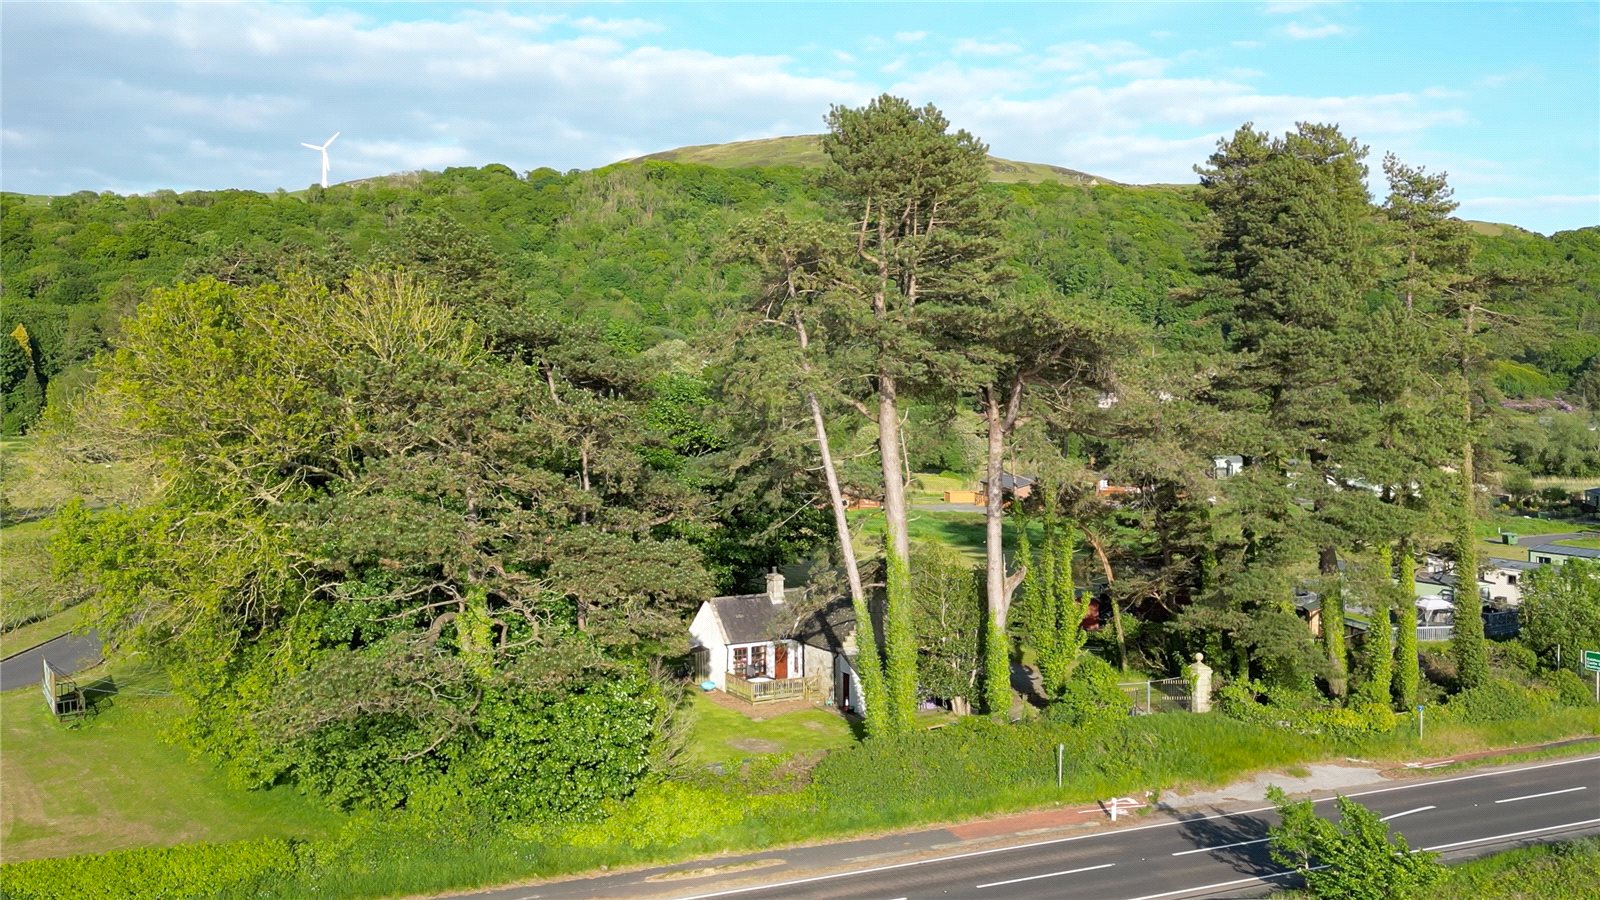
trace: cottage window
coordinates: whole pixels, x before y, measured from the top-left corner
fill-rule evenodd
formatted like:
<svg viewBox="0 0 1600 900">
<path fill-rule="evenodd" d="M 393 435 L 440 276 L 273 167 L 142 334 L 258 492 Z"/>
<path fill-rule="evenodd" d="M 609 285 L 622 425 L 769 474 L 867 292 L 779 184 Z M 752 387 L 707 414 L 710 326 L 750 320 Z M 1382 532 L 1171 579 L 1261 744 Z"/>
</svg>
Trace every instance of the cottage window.
<svg viewBox="0 0 1600 900">
<path fill-rule="evenodd" d="M 751 647 L 750 675 L 768 675 L 767 658 L 767 648 L 764 644 Z"/>
<path fill-rule="evenodd" d="M 1507 577 L 1507 585 L 1516 585 L 1518 582 L 1518 576 L 1515 574 L 1509 574 Z"/>
<path fill-rule="evenodd" d="M 732 660 L 731 673 L 742 676 L 747 675 L 748 655 L 748 649 L 744 647 L 732 648 Z"/>
</svg>

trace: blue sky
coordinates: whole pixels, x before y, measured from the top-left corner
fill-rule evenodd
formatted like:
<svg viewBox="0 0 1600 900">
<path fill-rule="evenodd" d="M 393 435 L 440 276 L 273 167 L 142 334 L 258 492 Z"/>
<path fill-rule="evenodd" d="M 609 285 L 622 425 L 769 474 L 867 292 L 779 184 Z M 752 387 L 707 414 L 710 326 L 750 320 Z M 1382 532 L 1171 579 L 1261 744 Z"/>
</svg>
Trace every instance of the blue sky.
<svg viewBox="0 0 1600 900">
<path fill-rule="evenodd" d="M 1372 171 L 1385 151 L 1450 175 L 1466 217 L 1509 222 L 1543 232 L 1600 224 L 1600 3 L 1305 3 L 931 4 L 171 4 L 6 3 L 0 62 L 0 188 L 24 192 L 303 187 L 317 178 L 317 156 L 298 145 L 343 132 L 332 149 L 334 181 L 412 169 L 503 162 L 515 168 L 585 168 L 676 146 L 818 131 L 830 103 L 857 104 L 884 90 L 941 106 L 953 122 L 985 138 L 997 155 L 1072 167 L 1130 183 L 1188 181 L 1218 139 L 1246 121 L 1278 131 L 1298 120 L 1333 121 L 1372 147 Z"/>
</svg>

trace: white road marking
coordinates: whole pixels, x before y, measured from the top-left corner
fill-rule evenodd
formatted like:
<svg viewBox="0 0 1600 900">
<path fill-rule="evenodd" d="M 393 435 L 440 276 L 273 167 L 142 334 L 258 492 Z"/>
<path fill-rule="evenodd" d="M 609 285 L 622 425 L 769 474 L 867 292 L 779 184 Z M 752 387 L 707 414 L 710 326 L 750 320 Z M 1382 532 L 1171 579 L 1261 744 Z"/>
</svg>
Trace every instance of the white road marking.
<svg viewBox="0 0 1600 900">
<path fill-rule="evenodd" d="M 1257 844 L 1269 841 L 1270 837 L 1210 847 L 1199 848 L 1171 853 L 1172 856 L 1180 856 L 1242 846 Z"/>
<path fill-rule="evenodd" d="M 1224 882 L 1191 887 L 1133 898 L 1130 900 L 1152 900 L 1197 892 L 1208 891 L 1220 888 L 1256 882 L 1262 882 L 1289 875 L 1296 874 L 1296 870 L 1287 870 L 1279 872 Z M 1311 867 L 1312 871 L 1324 869 L 1326 865 Z"/>
<path fill-rule="evenodd" d="M 1494 801 L 1497 804 L 1506 803 L 1551 796 L 1585 790 L 1587 786 L 1580 786 L 1567 789 L 1547 792 L 1533 795 L 1528 795 Z"/>
<path fill-rule="evenodd" d="M 1424 848 L 1427 851 L 1438 851 L 1480 843 L 1569 828 L 1600 824 L 1600 818 L 1551 826 L 1524 831 L 1474 839 Z"/>
<path fill-rule="evenodd" d="M 1177 826 L 1215 819 L 1241 816 L 1276 809 L 1274 805 L 1232 812 L 1188 818 L 1034 842 L 889 865 L 766 884 L 747 886 L 688 896 L 680 900 L 703 900 L 792 886 L 923 865 L 1033 848 L 1152 829 Z M 1600 755 L 1596 755 L 1527 766 L 1522 768 L 1479 773 L 1426 781 L 1345 795 L 1350 798 L 1504 775 L 1600 760 Z M 1313 801 L 1317 803 L 1330 802 L 1336 798 L 1330 796 Z M 1246 879 L 1226 884 L 1245 883 L 1256 879 Z M 1178 891 L 1153 896 L 1162 897 L 1185 891 Z"/>
<path fill-rule="evenodd" d="M 1029 881 L 1087 872 L 1111 867 L 1116 864 L 1104 864 L 1093 866 L 1064 871 L 1018 878 L 1010 880 L 976 885 L 977 889 L 1008 885 Z"/>
<path fill-rule="evenodd" d="M 1386 822 L 1404 816 L 1438 808 L 1435 806 L 1426 806 L 1392 814 L 1379 819 L 1380 822 Z"/>
</svg>

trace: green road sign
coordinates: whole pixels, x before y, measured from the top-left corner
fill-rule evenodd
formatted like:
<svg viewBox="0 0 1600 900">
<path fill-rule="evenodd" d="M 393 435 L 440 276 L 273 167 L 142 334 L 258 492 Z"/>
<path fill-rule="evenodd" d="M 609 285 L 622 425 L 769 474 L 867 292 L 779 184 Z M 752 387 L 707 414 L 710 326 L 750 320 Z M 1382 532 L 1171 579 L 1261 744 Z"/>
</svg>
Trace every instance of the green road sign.
<svg viewBox="0 0 1600 900">
<path fill-rule="evenodd" d="M 1590 650 L 1582 651 L 1583 666 L 1586 671 L 1600 672 L 1600 651 Z"/>
</svg>

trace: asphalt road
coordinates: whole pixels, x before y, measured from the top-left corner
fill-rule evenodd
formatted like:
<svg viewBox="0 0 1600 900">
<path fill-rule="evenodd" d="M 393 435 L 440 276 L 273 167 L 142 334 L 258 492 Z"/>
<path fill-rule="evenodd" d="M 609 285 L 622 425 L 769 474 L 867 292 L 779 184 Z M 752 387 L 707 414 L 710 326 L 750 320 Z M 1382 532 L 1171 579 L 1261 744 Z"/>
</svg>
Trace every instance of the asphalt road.
<svg viewBox="0 0 1600 900">
<path fill-rule="evenodd" d="M 92 632 L 86 635 L 66 634 L 0 661 L 0 691 L 7 691 L 30 685 L 38 685 L 42 677 L 42 661 L 47 659 L 60 670 L 70 675 L 99 662 L 102 657 L 102 646 L 97 636 Z"/>
<path fill-rule="evenodd" d="M 690 900 L 730 897 L 770 900 L 778 898 L 1092 898 L 1096 900 L 1158 900 L 1262 894 L 1287 881 L 1285 869 L 1270 860 L 1266 845 L 1267 828 L 1278 820 L 1270 807 L 1169 819 L 1133 826 L 939 854 L 886 852 L 875 859 L 859 859 L 860 842 L 834 845 L 837 860 L 858 859 L 854 865 L 823 867 L 829 847 L 795 848 L 737 858 L 747 865 L 774 862 L 769 869 L 693 877 L 694 867 L 725 866 L 737 860 L 717 859 L 684 866 L 500 890 L 474 896 L 498 898 L 669 897 Z M 1354 791 L 1349 795 L 1380 814 L 1416 848 L 1435 850 L 1450 858 L 1520 844 L 1600 832 L 1600 755 Z M 1319 813 L 1335 816 L 1332 799 L 1318 801 Z"/>
</svg>

